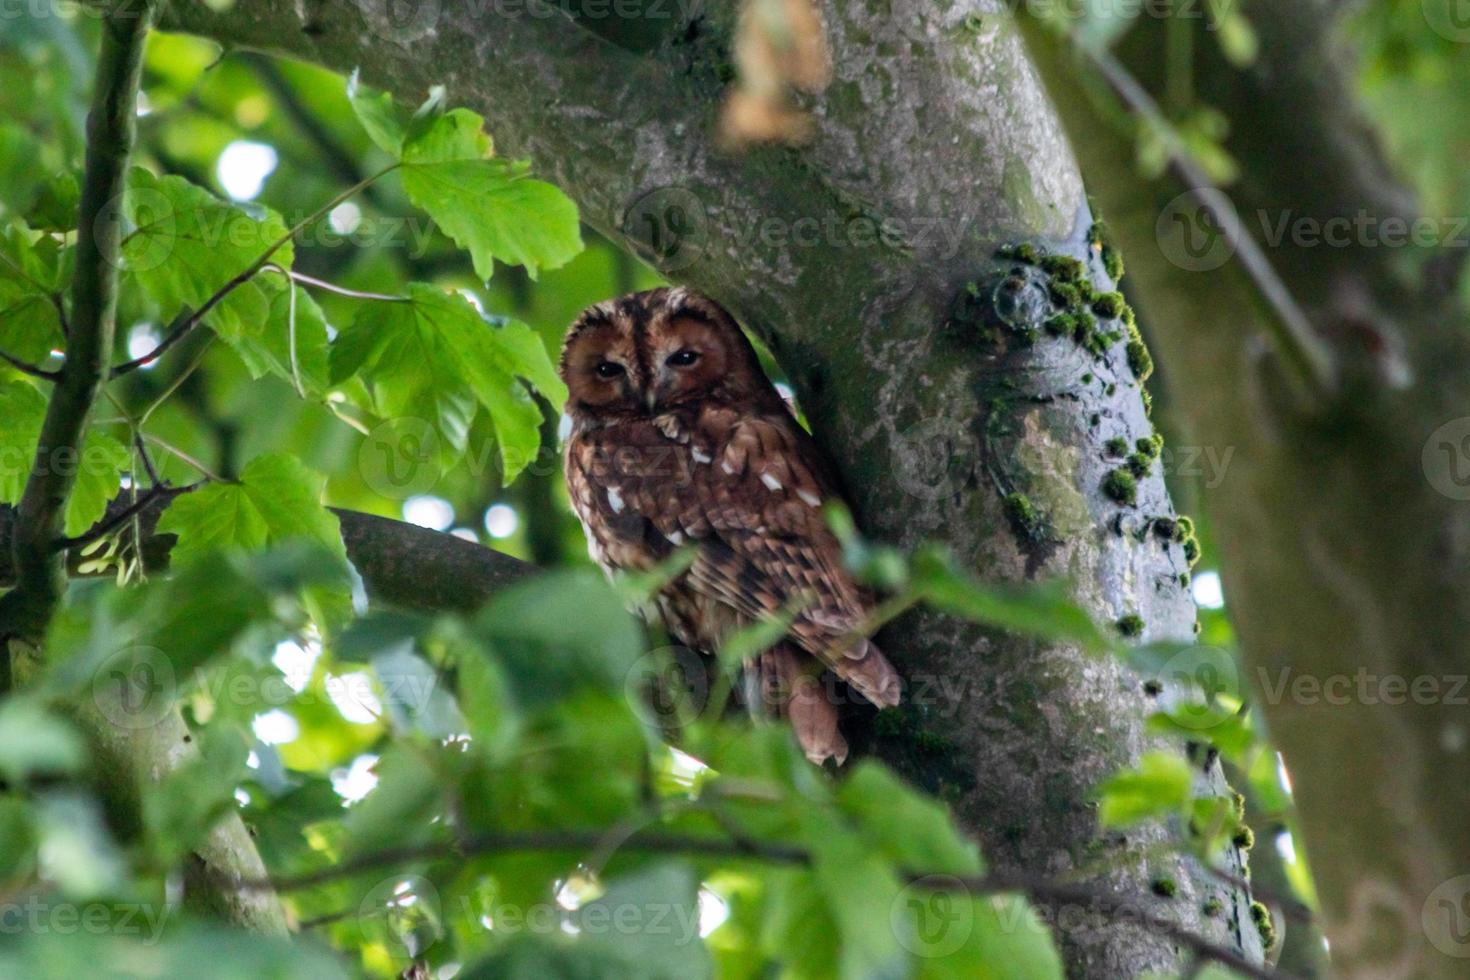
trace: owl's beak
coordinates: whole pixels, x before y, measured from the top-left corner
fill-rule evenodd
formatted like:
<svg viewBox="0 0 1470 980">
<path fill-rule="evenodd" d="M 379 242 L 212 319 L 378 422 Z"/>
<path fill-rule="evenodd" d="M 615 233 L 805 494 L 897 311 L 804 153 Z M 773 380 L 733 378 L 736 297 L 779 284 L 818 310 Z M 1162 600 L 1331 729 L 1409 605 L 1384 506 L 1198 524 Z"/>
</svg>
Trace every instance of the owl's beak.
<svg viewBox="0 0 1470 980">
<path fill-rule="evenodd" d="M 656 407 L 658 397 L 656 391 L 651 389 L 646 392 L 645 399 L 649 411 L 652 412 Z"/>
</svg>

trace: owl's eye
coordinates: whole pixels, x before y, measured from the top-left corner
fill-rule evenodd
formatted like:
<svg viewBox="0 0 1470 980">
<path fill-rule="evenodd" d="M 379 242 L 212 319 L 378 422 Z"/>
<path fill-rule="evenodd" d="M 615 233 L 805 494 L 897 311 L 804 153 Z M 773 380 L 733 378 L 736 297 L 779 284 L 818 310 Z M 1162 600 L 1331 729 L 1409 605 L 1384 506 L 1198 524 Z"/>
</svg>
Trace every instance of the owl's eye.
<svg viewBox="0 0 1470 980">
<path fill-rule="evenodd" d="M 697 362 L 700 356 L 698 352 L 691 349 L 682 349 L 669 356 L 666 361 L 669 366 L 676 367 L 685 367 L 690 366 Z"/>
<path fill-rule="evenodd" d="M 604 360 L 599 363 L 595 369 L 598 376 L 605 379 L 610 379 L 621 375 L 624 371 L 624 367 L 620 364 L 616 362 Z"/>
</svg>

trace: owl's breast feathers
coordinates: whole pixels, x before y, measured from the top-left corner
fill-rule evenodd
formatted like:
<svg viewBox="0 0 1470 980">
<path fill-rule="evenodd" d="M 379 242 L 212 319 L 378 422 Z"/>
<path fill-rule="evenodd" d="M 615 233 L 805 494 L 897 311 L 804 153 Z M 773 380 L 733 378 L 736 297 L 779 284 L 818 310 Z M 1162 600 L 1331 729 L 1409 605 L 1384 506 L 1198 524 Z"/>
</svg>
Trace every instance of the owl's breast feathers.
<svg viewBox="0 0 1470 980">
<path fill-rule="evenodd" d="M 785 411 L 754 414 L 712 403 L 651 418 L 623 418 L 575 428 L 567 448 L 566 467 L 571 500 L 586 530 L 594 558 L 608 570 L 646 570 L 685 544 L 697 548 L 692 566 L 666 588 L 658 603 L 667 626 L 683 643 L 714 651 L 729 630 L 769 615 L 798 610 L 787 640 L 756 663 L 764 687 L 777 686 L 776 703 L 790 716 L 809 756 L 845 755 L 845 744 L 835 730 L 836 709 L 811 687 L 824 664 L 870 702 L 882 706 L 898 704 L 900 681 L 881 651 L 860 634 L 873 600 L 843 568 L 841 546 L 825 522 L 821 505 L 835 493 L 813 442 Z"/>
</svg>

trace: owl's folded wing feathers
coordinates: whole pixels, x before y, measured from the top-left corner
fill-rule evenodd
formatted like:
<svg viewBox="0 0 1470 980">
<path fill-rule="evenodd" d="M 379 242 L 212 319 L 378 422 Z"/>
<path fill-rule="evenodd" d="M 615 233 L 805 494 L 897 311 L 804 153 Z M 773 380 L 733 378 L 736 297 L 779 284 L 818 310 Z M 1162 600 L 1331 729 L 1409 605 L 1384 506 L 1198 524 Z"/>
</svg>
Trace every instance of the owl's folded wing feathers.
<svg viewBox="0 0 1470 980">
<path fill-rule="evenodd" d="M 876 706 L 898 704 L 900 681 L 886 657 L 861 633 L 871 604 L 843 566 L 840 545 L 826 523 L 821 508 L 830 491 L 792 419 L 756 417 L 737 421 L 723 432 L 709 433 L 709 425 L 699 426 L 679 451 L 689 454 L 678 480 L 632 482 L 620 492 L 626 507 L 648 519 L 671 543 L 694 543 L 700 548 L 687 576 L 695 588 L 731 606 L 749 621 L 794 608 L 800 609 L 789 634 L 797 647 L 820 660 Z"/>
</svg>

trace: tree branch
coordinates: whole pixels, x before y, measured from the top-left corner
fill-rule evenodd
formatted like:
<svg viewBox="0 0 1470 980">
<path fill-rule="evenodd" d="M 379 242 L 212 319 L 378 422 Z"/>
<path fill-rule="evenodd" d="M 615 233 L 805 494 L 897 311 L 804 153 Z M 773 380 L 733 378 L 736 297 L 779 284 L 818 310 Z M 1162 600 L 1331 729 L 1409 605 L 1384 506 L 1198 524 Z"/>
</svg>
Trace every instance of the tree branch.
<svg viewBox="0 0 1470 980">
<path fill-rule="evenodd" d="M 471 610 L 502 588 L 535 574 L 536 567 L 493 550 L 456 537 L 379 516 L 336 508 L 348 554 L 373 600 L 401 607 L 431 610 Z M 104 529 L 119 526 L 124 515 L 139 519 L 143 537 L 143 559 L 149 569 L 165 569 L 175 536 L 155 533 L 156 523 L 169 501 L 193 488 L 165 488 L 135 511 L 132 503 L 121 497 L 114 501 L 101 521 L 78 538 L 78 543 L 102 537 Z M 0 555 L 8 554 L 18 516 L 14 508 L 0 506 Z M 14 567 L 7 562 L 0 563 L 0 588 L 14 582 Z M 73 570 L 84 561 L 73 544 L 67 560 Z"/>
<path fill-rule="evenodd" d="M 931 890 L 958 892 L 971 897 L 1014 893 L 1073 909 L 1084 908 L 1115 918 L 1125 918 L 1179 943 L 1203 959 L 1219 963 L 1258 980 L 1293 980 L 1289 974 L 1252 963 L 1234 951 L 1181 927 L 1171 916 L 1171 903 L 1140 895 L 1116 894 L 1097 888 L 1023 874 L 999 872 L 973 876 L 959 876 L 914 870 L 905 875 L 911 884 Z M 272 890 L 278 893 L 297 891 L 363 874 L 415 862 L 531 852 L 596 852 L 606 845 L 610 832 L 600 829 L 555 829 L 477 834 L 461 840 L 391 848 L 346 859 L 326 869 L 290 877 L 234 878 L 218 880 L 217 886 L 242 891 Z M 695 835 L 640 832 L 622 838 L 616 850 L 645 854 L 671 855 L 701 859 L 742 859 L 803 867 L 812 865 L 812 854 L 800 847 L 745 838 L 729 839 Z"/>
<path fill-rule="evenodd" d="M 25 361 L 5 351 L 0 350 L 0 358 L 17 370 L 30 376 L 49 381 L 56 381 L 60 376 L 60 372 L 41 368 L 38 366 Z"/>
<path fill-rule="evenodd" d="M 113 347 L 120 249 L 120 205 L 136 129 L 136 107 L 144 44 L 155 12 L 151 0 L 119 0 L 102 18 L 102 37 L 92 103 L 87 122 L 87 149 L 80 203 L 72 300 L 73 321 L 66 357 L 49 400 L 31 470 L 18 509 L 20 517 L 11 544 L 17 586 L 0 600 L 0 638 L 35 638 L 45 631 L 64 587 L 64 567 L 52 543 L 61 536 L 65 506 L 75 480 L 76 468 L 61 462 L 78 452 L 95 397 L 105 378 L 105 362 Z"/>
</svg>

